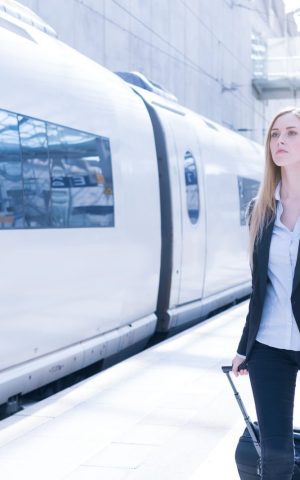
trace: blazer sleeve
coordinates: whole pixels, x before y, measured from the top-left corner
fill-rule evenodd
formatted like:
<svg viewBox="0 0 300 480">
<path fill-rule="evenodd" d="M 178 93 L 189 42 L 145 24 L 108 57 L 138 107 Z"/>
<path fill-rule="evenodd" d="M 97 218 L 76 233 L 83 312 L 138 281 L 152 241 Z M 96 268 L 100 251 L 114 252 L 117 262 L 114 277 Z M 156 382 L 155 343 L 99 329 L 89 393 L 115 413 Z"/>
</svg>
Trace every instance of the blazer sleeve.
<svg viewBox="0 0 300 480">
<path fill-rule="evenodd" d="M 249 305 L 248 312 L 240 341 L 237 349 L 237 353 L 241 355 L 246 355 L 247 341 L 248 341 L 249 325 L 250 305 L 251 305 L 252 293 L 251 295 Z M 249 227 L 250 227 L 252 211 L 255 203 L 255 198 L 251 200 L 247 206 L 245 216 Z M 252 275 L 253 277 L 253 273 L 252 271 Z"/>
<path fill-rule="evenodd" d="M 237 350 L 237 352 L 238 354 L 246 356 L 247 342 L 248 338 L 249 326 L 249 310 L 248 312 L 242 334 Z"/>
</svg>

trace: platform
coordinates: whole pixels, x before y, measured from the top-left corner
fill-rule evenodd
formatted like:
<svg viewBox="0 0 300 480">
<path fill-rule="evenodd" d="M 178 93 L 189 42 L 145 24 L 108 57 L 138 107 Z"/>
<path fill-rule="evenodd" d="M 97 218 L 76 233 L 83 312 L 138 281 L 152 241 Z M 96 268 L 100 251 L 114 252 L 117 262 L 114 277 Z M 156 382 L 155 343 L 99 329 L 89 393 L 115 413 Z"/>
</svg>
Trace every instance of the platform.
<svg viewBox="0 0 300 480">
<path fill-rule="evenodd" d="M 239 479 L 234 461 L 234 452 L 237 440 L 244 428 L 243 421 L 225 375 L 221 371 L 220 366 L 231 362 L 242 328 L 248 307 L 247 301 L 202 323 L 35 405 L 5 420 L 0 423 L 0 465 L 1 479 L 10 480 L 21 478 L 27 480 L 150 480 L 215 480 L 226 477 L 235 480 Z M 248 376 L 238 378 L 236 382 L 251 416 L 255 417 Z M 295 417 L 300 418 L 297 399 Z"/>
</svg>

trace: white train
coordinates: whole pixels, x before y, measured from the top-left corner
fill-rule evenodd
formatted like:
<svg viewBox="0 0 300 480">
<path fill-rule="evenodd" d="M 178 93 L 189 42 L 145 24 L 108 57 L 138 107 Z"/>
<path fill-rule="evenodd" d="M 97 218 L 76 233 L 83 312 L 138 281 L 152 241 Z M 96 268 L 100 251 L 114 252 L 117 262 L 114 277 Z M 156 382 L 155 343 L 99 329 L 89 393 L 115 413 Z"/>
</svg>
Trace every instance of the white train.
<svg viewBox="0 0 300 480">
<path fill-rule="evenodd" d="M 0 405 L 16 395 L 25 393 L 135 345 L 145 343 L 156 332 L 166 332 L 204 317 L 213 310 L 250 293 L 250 273 L 247 256 L 247 229 L 244 216 L 246 205 L 256 193 L 262 173 L 262 147 L 181 106 L 168 95 L 131 84 L 59 41 L 54 32 L 29 10 L 12 1 L 0 0 L 0 48 L 1 70 L 0 111 L 0 257 L 1 273 L 0 306 L 1 331 L 0 342 Z"/>
</svg>

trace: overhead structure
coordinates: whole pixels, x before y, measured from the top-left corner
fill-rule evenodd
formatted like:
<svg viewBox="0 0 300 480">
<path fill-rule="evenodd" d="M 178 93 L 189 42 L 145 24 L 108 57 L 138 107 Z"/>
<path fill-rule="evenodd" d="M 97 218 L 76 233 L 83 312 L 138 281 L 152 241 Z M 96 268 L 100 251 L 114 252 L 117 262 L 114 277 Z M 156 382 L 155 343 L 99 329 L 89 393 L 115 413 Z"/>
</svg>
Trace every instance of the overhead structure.
<svg viewBox="0 0 300 480">
<path fill-rule="evenodd" d="M 252 84 L 258 96 L 261 100 L 270 99 L 279 99 L 292 98 L 294 99 L 300 97 L 300 76 L 288 76 L 283 73 L 282 76 L 274 77 L 265 77 L 255 78 L 252 80 Z"/>
<path fill-rule="evenodd" d="M 269 38 L 263 45 L 259 45 L 260 51 L 257 50 L 252 57 L 253 61 L 253 72 L 252 85 L 259 99 L 263 100 L 268 99 L 294 99 L 300 96 L 300 58 L 299 54 L 300 48 L 300 36 L 296 36 L 276 38 Z"/>
</svg>

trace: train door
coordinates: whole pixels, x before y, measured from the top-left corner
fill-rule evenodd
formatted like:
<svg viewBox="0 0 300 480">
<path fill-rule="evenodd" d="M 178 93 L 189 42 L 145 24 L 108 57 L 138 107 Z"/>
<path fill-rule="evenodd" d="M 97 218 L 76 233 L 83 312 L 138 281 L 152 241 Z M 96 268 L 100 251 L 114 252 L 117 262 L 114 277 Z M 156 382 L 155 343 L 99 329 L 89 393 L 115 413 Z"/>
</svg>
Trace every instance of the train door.
<svg viewBox="0 0 300 480">
<path fill-rule="evenodd" d="M 202 175 L 199 146 L 197 142 L 197 137 L 192 124 L 188 118 L 184 109 L 176 105 L 169 106 L 162 102 L 147 100 L 147 94 L 143 91 L 143 96 L 152 122 L 155 139 L 159 174 L 161 214 L 161 234 L 162 242 L 160 279 L 157 306 L 158 331 L 164 332 L 196 318 L 195 303 L 198 309 L 200 303 L 194 300 L 201 300 L 202 295 L 205 266 L 205 218 L 203 205 L 204 199 Z"/>
<path fill-rule="evenodd" d="M 168 313 L 169 307 L 178 305 L 180 294 L 180 283 L 182 255 L 182 224 L 180 176 L 177 155 L 176 145 L 174 141 L 173 134 L 169 117 L 175 114 L 164 108 L 157 108 L 154 110 L 150 110 L 156 138 L 157 151 L 160 185 L 161 215 L 162 223 L 162 247 L 160 284 L 158 302 L 158 316 L 160 325 L 159 330 L 167 330 L 169 325 Z"/>
<path fill-rule="evenodd" d="M 183 305 L 201 299 L 203 291 L 205 268 L 205 255 L 206 243 L 205 226 L 206 220 L 205 216 L 204 201 L 203 176 L 200 147 L 195 130 L 191 121 L 187 116 L 173 115 L 170 119 L 170 123 L 177 160 L 181 207 L 180 211 L 181 221 L 181 250 L 180 285 L 177 305 Z"/>
</svg>

